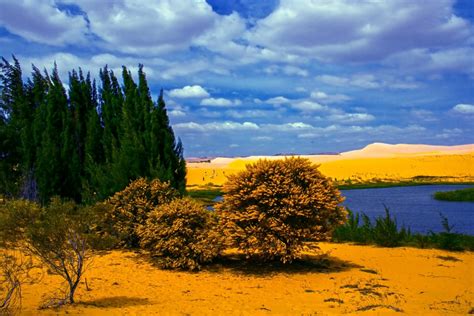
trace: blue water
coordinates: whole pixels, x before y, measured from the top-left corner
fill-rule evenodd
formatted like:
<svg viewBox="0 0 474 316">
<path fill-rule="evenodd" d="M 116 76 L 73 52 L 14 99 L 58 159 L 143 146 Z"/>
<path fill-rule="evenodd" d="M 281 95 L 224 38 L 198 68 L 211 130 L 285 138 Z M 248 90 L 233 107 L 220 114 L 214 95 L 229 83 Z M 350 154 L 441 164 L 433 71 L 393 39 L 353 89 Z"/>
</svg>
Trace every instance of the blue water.
<svg viewBox="0 0 474 316">
<path fill-rule="evenodd" d="M 448 218 L 450 225 L 454 225 L 454 231 L 460 233 L 474 235 L 474 202 L 456 202 L 438 201 L 433 198 L 434 193 L 438 191 L 448 191 L 471 187 L 473 187 L 468 185 L 425 185 L 423 186 L 399 187 L 368 189 L 340 190 L 342 194 L 346 199 L 343 204 L 354 212 L 363 212 L 371 218 L 385 215 L 384 204 L 390 209 L 390 213 L 396 217 L 399 226 L 404 225 L 410 228 L 412 232 L 428 233 L 429 231 L 438 232 L 443 231 L 441 224 L 440 212 Z"/>
</svg>

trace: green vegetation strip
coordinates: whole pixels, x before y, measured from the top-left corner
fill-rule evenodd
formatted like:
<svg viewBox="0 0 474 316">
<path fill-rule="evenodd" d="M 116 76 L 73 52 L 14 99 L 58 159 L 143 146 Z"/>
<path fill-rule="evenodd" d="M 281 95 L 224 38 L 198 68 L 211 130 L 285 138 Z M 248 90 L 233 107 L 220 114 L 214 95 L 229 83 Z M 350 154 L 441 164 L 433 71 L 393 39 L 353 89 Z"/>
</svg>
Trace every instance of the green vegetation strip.
<svg viewBox="0 0 474 316">
<path fill-rule="evenodd" d="M 474 188 L 465 188 L 467 189 L 462 189 L 453 191 L 437 192 L 434 194 L 434 198 L 438 200 L 449 201 L 474 202 Z"/>
</svg>

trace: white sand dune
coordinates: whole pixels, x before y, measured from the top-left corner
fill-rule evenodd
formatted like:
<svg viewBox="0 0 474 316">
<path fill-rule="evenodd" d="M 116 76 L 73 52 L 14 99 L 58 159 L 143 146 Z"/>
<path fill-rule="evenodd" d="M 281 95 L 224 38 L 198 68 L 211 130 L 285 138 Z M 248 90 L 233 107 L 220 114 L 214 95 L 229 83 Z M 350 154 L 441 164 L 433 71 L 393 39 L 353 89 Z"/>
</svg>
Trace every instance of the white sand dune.
<svg viewBox="0 0 474 316">
<path fill-rule="evenodd" d="M 325 162 L 345 159 L 362 158 L 385 158 L 412 155 L 440 155 L 447 154 L 451 155 L 456 154 L 464 154 L 474 152 L 474 144 L 459 145 L 453 146 L 426 145 L 422 144 L 398 144 L 372 143 L 361 149 L 344 152 L 337 155 L 301 155 L 301 157 L 309 158 L 311 161 L 320 163 Z M 254 161 L 260 159 L 267 159 L 271 160 L 284 158 L 286 156 L 249 156 L 247 157 L 236 157 L 232 158 L 222 157 L 215 158 L 211 160 L 211 164 L 216 167 L 225 166 L 237 160 L 250 161 Z"/>
</svg>

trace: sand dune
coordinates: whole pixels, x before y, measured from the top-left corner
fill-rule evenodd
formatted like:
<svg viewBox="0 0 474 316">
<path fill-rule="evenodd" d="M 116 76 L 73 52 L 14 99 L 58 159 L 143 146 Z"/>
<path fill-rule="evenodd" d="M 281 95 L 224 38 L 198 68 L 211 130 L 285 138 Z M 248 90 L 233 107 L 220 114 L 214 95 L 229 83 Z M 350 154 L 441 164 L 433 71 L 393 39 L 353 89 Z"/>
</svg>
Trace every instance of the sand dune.
<svg viewBox="0 0 474 316">
<path fill-rule="evenodd" d="M 96 258 L 86 275 L 89 291 L 82 282 L 77 294 L 78 305 L 64 307 L 58 310 L 37 310 L 43 294 L 53 291 L 60 280 L 56 277 L 46 274 L 41 284 L 25 286 L 23 290 L 23 315 L 79 314 L 84 315 L 285 315 L 329 315 L 348 314 L 380 315 L 405 313 L 409 315 L 466 315 L 474 306 L 474 276 L 471 270 L 474 263 L 473 252 L 455 253 L 438 250 L 428 250 L 409 248 L 382 248 L 344 244 L 321 243 L 322 250 L 330 253 L 328 258 L 308 257 L 305 263 L 284 267 L 268 264 L 259 266 L 243 264 L 239 261 L 229 260 L 214 264 L 197 273 L 160 270 L 135 252 L 114 251 Z"/>
<path fill-rule="evenodd" d="M 357 181 L 364 181 L 374 179 L 379 179 L 393 181 L 404 180 L 419 176 L 448 177 L 447 181 L 474 181 L 474 144 L 454 146 L 442 146 L 399 144 L 395 145 L 375 143 L 367 146 L 362 149 L 342 153 L 338 155 L 301 155 L 319 165 L 322 173 L 334 179 L 349 179 Z M 246 164 L 254 162 L 260 159 L 283 159 L 285 156 L 249 156 L 251 157 L 219 158 L 213 159 L 209 162 L 188 163 L 187 185 L 202 185 L 211 183 L 217 185 L 222 185 L 226 180 L 228 175 L 244 169 Z"/>
</svg>

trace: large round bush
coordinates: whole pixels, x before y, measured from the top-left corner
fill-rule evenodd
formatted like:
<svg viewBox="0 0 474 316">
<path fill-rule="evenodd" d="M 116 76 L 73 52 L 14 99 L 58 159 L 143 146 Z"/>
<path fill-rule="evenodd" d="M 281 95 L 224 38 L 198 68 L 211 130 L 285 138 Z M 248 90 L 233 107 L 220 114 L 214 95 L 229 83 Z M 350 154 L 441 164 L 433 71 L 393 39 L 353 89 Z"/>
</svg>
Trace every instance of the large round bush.
<svg viewBox="0 0 474 316">
<path fill-rule="evenodd" d="M 245 170 L 239 173 L 228 177 L 228 181 L 223 188 L 223 201 L 215 207 L 220 217 L 221 227 L 228 243 L 233 246 L 237 247 L 249 257 L 254 257 L 265 261 L 277 259 L 285 263 L 298 258 L 307 241 L 316 241 L 328 239 L 335 228 L 345 222 L 347 212 L 340 204 L 343 200 L 338 189 L 333 186 L 332 182 L 318 171 L 317 166 L 312 165 L 309 160 L 300 158 L 286 158 L 282 160 L 261 160 L 254 164 L 247 165 Z"/>
<path fill-rule="evenodd" d="M 163 268 L 173 268 L 194 270 L 199 269 L 201 264 L 209 262 L 217 256 L 221 249 L 221 236 L 216 230 L 217 219 L 214 214 L 206 210 L 200 203 L 196 202 L 189 198 L 177 199 L 168 204 L 159 206 L 150 213 L 145 225 L 140 226 L 138 230 L 141 246 L 150 251 L 152 255 L 156 257 Z"/>
<path fill-rule="evenodd" d="M 104 224 L 109 225 L 112 231 L 110 233 L 120 240 L 121 246 L 134 248 L 139 246 L 139 240 L 136 233 L 137 226 L 145 224 L 151 210 L 160 205 L 168 203 L 179 196 L 178 192 L 169 185 L 169 183 L 164 183 L 156 179 L 151 181 L 141 178 L 132 182 L 122 191 L 115 193 L 106 203 L 110 206 L 105 218 Z"/>
</svg>

